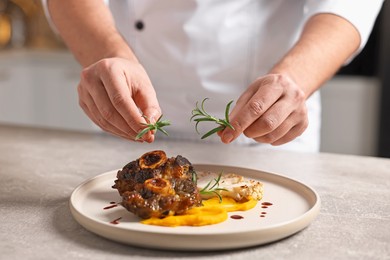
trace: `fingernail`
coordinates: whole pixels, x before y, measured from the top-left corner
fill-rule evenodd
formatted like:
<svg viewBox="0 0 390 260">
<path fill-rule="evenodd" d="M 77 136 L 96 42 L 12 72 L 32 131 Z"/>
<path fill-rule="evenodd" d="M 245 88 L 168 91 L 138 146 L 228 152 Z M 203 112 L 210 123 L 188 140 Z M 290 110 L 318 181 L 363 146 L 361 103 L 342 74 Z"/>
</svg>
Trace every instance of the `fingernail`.
<svg viewBox="0 0 390 260">
<path fill-rule="evenodd" d="M 234 137 L 232 133 L 228 132 L 229 133 L 225 133 L 223 136 L 223 141 L 226 143 L 230 143 L 233 139 Z"/>
</svg>

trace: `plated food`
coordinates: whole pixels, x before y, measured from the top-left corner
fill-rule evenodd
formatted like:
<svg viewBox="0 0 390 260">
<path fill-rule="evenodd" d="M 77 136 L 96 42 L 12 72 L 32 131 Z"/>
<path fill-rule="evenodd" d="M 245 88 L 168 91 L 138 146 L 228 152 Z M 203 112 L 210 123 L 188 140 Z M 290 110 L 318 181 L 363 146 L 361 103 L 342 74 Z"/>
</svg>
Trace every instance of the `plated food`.
<svg viewBox="0 0 390 260">
<path fill-rule="evenodd" d="M 139 158 L 129 163 L 119 170 L 113 188 L 118 190 L 119 194 L 122 198 L 121 205 L 129 211 L 143 219 L 142 223 L 147 224 L 165 226 L 203 226 L 222 222 L 227 219 L 227 212 L 252 209 L 263 196 L 263 184 L 258 181 L 248 179 L 234 173 L 223 173 L 196 171 L 188 159 L 180 155 L 168 158 L 164 151 L 157 150 L 146 153 Z"/>
<path fill-rule="evenodd" d="M 77 222 L 89 231 L 114 241 L 118 241 L 126 244 L 152 248 L 179 250 L 221 250 L 239 248 L 269 243 L 292 235 L 308 226 L 318 215 L 320 208 L 320 198 L 315 190 L 303 183 L 285 176 L 260 170 L 219 164 L 193 164 L 194 170 L 198 172 L 206 172 L 216 173 L 216 177 L 222 172 L 222 176 L 229 173 L 235 173 L 249 179 L 261 181 L 264 185 L 265 190 L 262 198 L 253 209 L 243 211 L 229 212 L 226 220 L 216 224 L 209 224 L 197 227 L 185 225 L 178 226 L 174 228 L 158 225 L 146 225 L 140 221 L 159 220 L 160 218 L 142 219 L 128 211 L 120 205 L 122 199 L 118 194 L 117 190 L 112 188 L 113 183 L 117 179 L 118 169 L 101 173 L 82 182 L 75 188 L 70 197 L 69 204 L 72 215 Z M 219 199 L 216 195 L 213 199 L 201 200 L 205 207 L 208 202 L 214 202 L 220 206 Z M 172 215 L 161 219 L 167 221 L 172 218 L 176 218 L 184 215 Z M 246 203 L 241 202 L 236 204 L 242 206 Z M 200 209 L 203 207 L 195 207 L 190 210 Z M 224 196 L 222 204 L 227 202 Z"/>
</svg>

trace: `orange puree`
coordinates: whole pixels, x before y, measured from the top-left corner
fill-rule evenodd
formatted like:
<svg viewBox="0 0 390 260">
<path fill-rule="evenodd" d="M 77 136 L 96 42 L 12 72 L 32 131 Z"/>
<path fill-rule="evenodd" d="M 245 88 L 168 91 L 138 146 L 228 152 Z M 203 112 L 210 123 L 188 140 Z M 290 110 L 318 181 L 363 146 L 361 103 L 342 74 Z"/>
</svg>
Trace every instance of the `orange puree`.
<svg viewBox="0 0 390 260">
<path fill-rule="evenodd" d="M 236 202 L 235 199 L 224 197 L 221 203 L 217 197 L 206 200 L 203 201 L 203 206 L 190 209 L 186 213 L 182 215 L 168 216 L 162 219 L 158 218 L 151 218 L 141 221 L 141 223 L 146 224 L 153 225 L 174 227 L 175 226 L 201 226 L 215 224 L 225 221 L 228 217 L 227 212 L 240 211 L 245 211 L 251 209 L 256 206 L 257 200 L 252 199 L 248 201 L 244 202 Z"/>
</svg>

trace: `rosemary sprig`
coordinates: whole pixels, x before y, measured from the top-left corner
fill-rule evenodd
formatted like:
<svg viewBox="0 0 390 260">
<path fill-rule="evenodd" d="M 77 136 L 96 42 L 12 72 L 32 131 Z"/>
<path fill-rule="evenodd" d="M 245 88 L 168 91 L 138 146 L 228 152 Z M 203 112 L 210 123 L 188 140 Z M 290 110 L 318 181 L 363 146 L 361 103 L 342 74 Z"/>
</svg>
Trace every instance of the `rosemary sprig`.
<svg viewBox="0 0 390 260">
<path fill-rule="evenodd" d="M 197 180 L 198 180 L 196 171 L 194 170 L 192 170 L 191 173 L 192 177 L 192 181 L 193 181 L 196 186 L 197 184 Z"/>
<path fill-rule="evenodd" d="M 162 128 L 171 124 L 169 120 L 161 120 L 163 115 L 161 115 L 155 123 L 150 123 L 150 121 L 147 117 L 143 115 L 142 117 L 144 117 L 147 121 L 149 123 L 145 124 L 143 123 L 142 125 L 146 126 L 145 128 L 138 133 L 135 139 L 138 140 L 144 135 L 147 133 L 147 132 L 156 130 L 161 132 L 168 136 L 168 135 L 167 131 Z"/>
<path fill-rule="evenodd" d="M 234 130 L 234 127 L 230 124 L 229 119 L 229 113 L 230 107 L 233 102 L 233 100 L 228 103 L 225 109 L 225 117 L 224 119 L 220 119 L 213 116 L 212 116 L 205 111 L 204 104 L 207 99 L 208 101 L 208 98 L 204 98 L 202 102 L 200 107 L 198 106 L 198 102 L 196 102 L 196 108 L 192 110 L 192 117 L 189 119 L 196 122 L 195 129 L 198 134 L 200 134 L 198 130 L 198 125 L 200 122 L 204 122 L 211 121 L 209 122 L 214 122 L 219 125 L 218 126 L 212 129 L 202 136 L 201 139 L 204 139 L 215 133 L 224 129 L 228 127 Z"/>
<path fill-rule="evenodd" d="M 227 189 L 223 188 L 219 188 L 219 183 L 222 175 L 222 171 L 218 176 L 219 177 L 215 178 L 209 182 L 208 183 L 205 187 L 200 190 L 200 194 L 209 195 L 216 195 L 219 199 L 220 202 L 222 202 L 222 197 L 220 193 L 220 191 L 227 191 Z"/>
</svg>

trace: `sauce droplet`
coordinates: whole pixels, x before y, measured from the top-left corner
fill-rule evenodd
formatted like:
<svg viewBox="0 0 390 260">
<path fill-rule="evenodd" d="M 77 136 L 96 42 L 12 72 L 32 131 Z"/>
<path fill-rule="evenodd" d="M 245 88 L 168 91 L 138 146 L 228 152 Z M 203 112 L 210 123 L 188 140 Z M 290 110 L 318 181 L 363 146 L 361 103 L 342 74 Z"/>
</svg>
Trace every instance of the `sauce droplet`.
<svg viewBox="0 0 390 260">
<path fill-rule="evenodd" d="M 268 202 L 262 202 L 261 205 L 268 206 L 274 205 L 272 203 Z"/>
<path fill-rule="evenodd" d="M 265 215 L 260 215 L 260 217 L 265 217 Z"/>
<path fill-rule="evenodd" d="M 243 219 L 244 217 L 240 215 L 232 215 L 231 218 L 234 219 Z"/>
<path fill-rule="evenodd" d="M 109 223 L 111 224 L 119 224 L 119 220 L 123 218 L 122 217 L 118 217 L 120 218 L 114 219 L 114 220 Z"/>
</svg>

